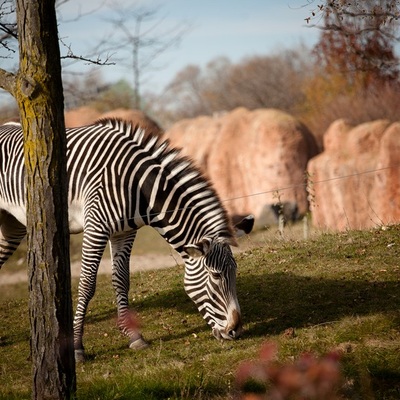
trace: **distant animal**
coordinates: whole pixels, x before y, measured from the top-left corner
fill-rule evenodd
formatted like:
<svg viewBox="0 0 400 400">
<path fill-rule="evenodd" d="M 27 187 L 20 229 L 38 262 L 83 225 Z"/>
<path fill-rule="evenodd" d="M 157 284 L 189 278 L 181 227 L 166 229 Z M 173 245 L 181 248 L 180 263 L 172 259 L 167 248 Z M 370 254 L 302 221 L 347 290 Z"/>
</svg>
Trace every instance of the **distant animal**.
<svg viewBox="0 0 400 400">
<path fill-rule="evenodd" d="M 299 212 L 298 206 L 296 202 L 281 202 L 279 203 L 269 203 L 264 205 L 261 211 L 256 220 L 255 225 L 255 229 L 268 229 L 269 227 L 277 225 L 281 222 L 284 224 L 288 224 L 293 223 L 299 220 L 301 216 Z"/>
<path fill-rule="evenodd" d="M 271 204 L 270 206 L 272 210 L 273 211 L 277 221 L 278 221 L 281 216 L 283 217 L 284 223 L 292 222 L 296 222 L 299 218 L 299 214 L 298 207 L 297 203 L 293 202 L 281 202 L 283 203 L 279 203 Z"/>
<path fill-rule="evenodd" d="M 74 321 L 74 338 L 75 356 L 78 361 L 84 360 L 83 334 L 85 317 L 88 305 L 95 292 L 98 267 L 106 245 L 110 241 L 112 262 L 112 283 L 116 292 L 119 328 L 129 337 L 129 348 L 138 349 L 147 345 L 136 325 L 129 322 L 128 295 L 130 281 L 129 276 L 129 262 L 132 246 L 138 229 L 145 225 L 152 226 L 181 255 L 185 265 L 184 288 L 218 339 L 236 339 L 242 332 L 241 314 L 236 292 L 236 264 L 230 246 L 236 246 L 235 231 L 242 231 L 240 222 L 234 227 L 211 184 L 194 165 L 191 160 L 182 156 L 180 151 L 151 133 L 147 134 L 140 128 L 121 120 L 106 119 L 87 126 L 67 129 L 67 161 L 69 189 L 68 196 L 70 233 L 83 232 L 82 263 L 78 292 L 78 298 Z M 0 126 L 0 268 L 13 253 L 26 234 L 26 217 L 23 151 L 23 138 L 21 126 L 15 122 Z"/>
</svg>

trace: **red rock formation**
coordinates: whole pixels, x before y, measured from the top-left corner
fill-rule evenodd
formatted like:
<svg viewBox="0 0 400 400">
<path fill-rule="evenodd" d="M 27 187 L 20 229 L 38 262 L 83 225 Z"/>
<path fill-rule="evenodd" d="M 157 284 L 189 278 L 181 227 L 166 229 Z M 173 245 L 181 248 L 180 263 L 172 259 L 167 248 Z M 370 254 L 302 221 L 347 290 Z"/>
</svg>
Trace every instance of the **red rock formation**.
<svg viewBox="0 0 400 400">
<path fill-rule="evenodd" d="M 314 138 L 304 125 L 288 114 L 274 109 L 262 109 L 250 111 L 241 107 L 231 112 L 213 117 L 199 117 L 194 119 L 181 121 L 173 125 L 163 136 L 171 140 L 172 144 L 183 149 L 183 153 L 193 158 L 200 167 L 211 180 L 224 203 L 231 214 L 253 213 L 257 218 L 266 204 L 289 201 L 297 203 L 301 214 L 308 209 L 307 195 L 304 185 L 304 175 L 308 160 L 318 152 Z"/>
<path fill-rule="evenodd" d="M 100 117 L 101 113 L 90 107 L 84 106 L 79 108 L 70 110 L 64 112 L 65 120 L 65 124 L 67 128 L 76 127 L 87 125 L 94 122 Z"/>
<path fill-rule="evenodd" d="M 398 202 L 400 191 L 400 173 L 399 169 L 400 155 L 400 123 L 391 124 L 385 120 L 380 120 L 363 124 L 356 127 L 349 126 L 344 120 L 338 120 L 331 125 L 324 137 L 324 152 L 309 161 L 308 168 L 310 176 L 310 193 L 313 224 L 318 228 L 337 230 L 369 228 L 378 225 L 399 221 L 400 213 Z"/>
</svg>

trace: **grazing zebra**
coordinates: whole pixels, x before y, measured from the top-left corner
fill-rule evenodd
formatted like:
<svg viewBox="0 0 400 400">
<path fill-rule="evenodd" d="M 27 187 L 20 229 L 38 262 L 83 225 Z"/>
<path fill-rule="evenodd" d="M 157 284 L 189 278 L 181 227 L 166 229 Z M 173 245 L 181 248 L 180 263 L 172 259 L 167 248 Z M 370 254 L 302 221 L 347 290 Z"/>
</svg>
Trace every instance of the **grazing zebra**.
<svg viewBox="0 0 400 400">
<path fill-rule="evenodd" d="M 166 141 L 160 141 L 157 136 L 147 134 L 141 129 L 121 120 L 106 119 L 84 127 L 67 129 L 67 162 L 69 185 L 68 197 L 70 234 L 83 232 L 82 263 L 78 292 L 78 298 L 74 321 L 74 347 L 77 360 L 84 360 L 83 333 L 85 316 L 89 302 L 94 295 L 98 267 L 106 245 L 110 242 L 112 262 L 112 283 L 116 294 L 119 326 L 129 339 L 129 347 L 136 349 L 147 345 L 138 329 L 129 320 L 128 300 L 129 282 L 129 262 L 132 246 L 138 229 L 146 224 L 155 228 L 182 257 L 185 264 L 184 288 L 210 326 L 215 337 L 221 339 L 236 339 L 242 331 L 241 313 L 236 294 L 236 264 L 229 245 L 236 245 L 233 227 L 214 189 L 189 159 L 184 157 Z M 20 124 L 11 123 L 0 126 L 0 268 L 15 250 L 25 235 L 26 218 L 23 151 L 23 136 Z M 236 230 L 247 230 L 238 224 Z"/>
</svg>

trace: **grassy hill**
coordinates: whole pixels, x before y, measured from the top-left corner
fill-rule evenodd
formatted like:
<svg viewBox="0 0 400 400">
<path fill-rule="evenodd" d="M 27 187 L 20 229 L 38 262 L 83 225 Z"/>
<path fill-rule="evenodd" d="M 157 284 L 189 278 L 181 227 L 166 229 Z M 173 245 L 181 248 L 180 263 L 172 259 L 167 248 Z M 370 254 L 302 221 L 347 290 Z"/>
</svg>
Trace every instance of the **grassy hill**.
<svg viewBox="0 0 400 400">
<path fill-rule="evenodd" d="M 78 399 L 228 399 L 235 395 L 235 379 L 237 367 L 245 360 L 257 359 L 263 342 L 272 341 L 278 346 L 278 362 L 289 364 L 306 352 L 321 356 L 332 350 L 340 350 L 342 375 L 340 395 L 347 399 L 400 399 L 400 226 L 363 232 L 354 231 L 338 234 L 321 234 L 307 241 L 291 239 L 257 241 L 262 244 L 238 255 L 238 277 L 237 288 L 245 325 L 245 332 L 239 341 L 220 343 L 212 337 L 210 330 L 183 289 L 183 267 L 136 273 L 131 278 L 131 306 L 139 313 L 144 336 L 152 344 L 147 350 L 136 352 L 128 349 L 126 339 L 117 331 L 115 300 L 109 276 L 99 276 L 96 294 L 90 305 L 84 337 L 88 361 L 77 366 Z M 27 305 L 26 283 L 1 287 L 0 299 L 0 399 L 30 399 L 29 327 Z M 73 281 L 75 294 L 78 281 Z"/>
</svg>

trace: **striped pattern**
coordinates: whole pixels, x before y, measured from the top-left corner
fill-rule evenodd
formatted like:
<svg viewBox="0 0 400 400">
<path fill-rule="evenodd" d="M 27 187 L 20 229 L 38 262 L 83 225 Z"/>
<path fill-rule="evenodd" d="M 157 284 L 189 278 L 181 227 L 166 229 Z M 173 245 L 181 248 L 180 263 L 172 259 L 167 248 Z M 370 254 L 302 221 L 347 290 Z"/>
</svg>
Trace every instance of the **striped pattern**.
<svg viewBox="0 0 400 400">
<path fill-rule="evenodd" d="M 98 267 L 106 245 L 110 241 L 113 270 L 112 279 L 117 298 L 119 321 L 126 321 L 128 316 L 129 260 L 137 229 L 145 225 L 154 227 L 182 257 L 185 263 L 185 290 L 192 299 L 218 338 L 235 338 L 241 331 L 240 311 L 235 292 L 236 265 L 229 246 L 236 243 L 226 212 L 211 185 L 188 158 L 184 157 L 166 141 L 160 141 L 158 137 L 146 133 L 141 129 L 119 120 L 102 120 L 89 126 L 67 129 L 67 151 L 69 186 L 69 224 L 71 233 L 84 232 L 82 248 L 82 267 L 79 285 L 78 303 L 74 321 L 75 349 L 84 352 L 82 342 L 84 319 L 89 301 L 94 294 Z M 0 242 L 0 267 L 14 251 L 25 234 L 25 200 L 22 133 L 19 124 L 7 124 L 0 127 L 0 221 L 1 225 Z M 133 343 L 142 340 L 140 332 L 121 322 L 120 327 Z"/>
<path fill-rule="evenodd" d="M 233 339 L 239 336 L 241 332 L 240 308 L 236 296 L 236 264 L 231 251 L 229 245 L 223 242 L 213 241 L 209 245 L 206 255 L 198 260 L 188 258 L 185 262 L 185 289 L 190 298 L 198 305 L 198 308 L 203 317 L 212 328 L 214 336 L 218 338 L 229 339 Z"/>
</svg>

